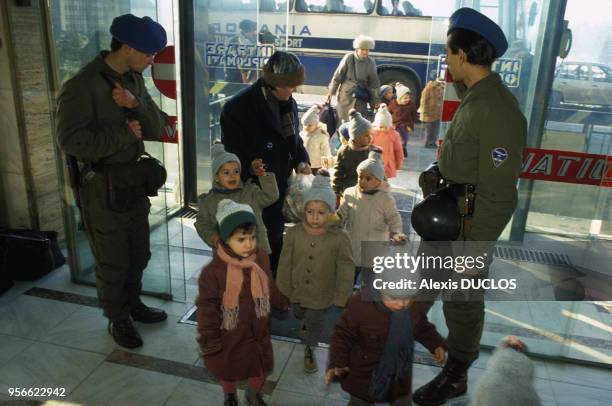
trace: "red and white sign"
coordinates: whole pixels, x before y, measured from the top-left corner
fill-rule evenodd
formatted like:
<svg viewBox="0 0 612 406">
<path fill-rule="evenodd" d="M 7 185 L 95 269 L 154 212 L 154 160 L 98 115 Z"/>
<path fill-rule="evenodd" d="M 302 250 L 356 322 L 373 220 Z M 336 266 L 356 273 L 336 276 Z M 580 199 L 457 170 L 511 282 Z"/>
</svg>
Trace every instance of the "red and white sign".
<svg viewBox="0 0 612 406">
<path fill-rule="evenodd" d="M 530 148 L 526 148 L 523 163 L 521 178 L 538 180 L 612 187 L 612 156 L 564 151 Z"/>
<path fill-rule="evenodd" d="M 166 143 L 171 143 L 178 144 L 179 142 L 177 122 L 177 116 L 168 116 L 168 124 L 164 127 L 164 131 L 160 137 L 160 141 Z"/>
<path fill-rule="evenodd" d="M 448 69 L 445 69 L 445 84 L 442 107 L 441 122 L 451 122 L 456 112 L 459 107 L 461 101 L 457 94 L 454 86 L 453 85 L 453 79 Z"/>
<path fill-rule="evenodd" d="M 155 85 L 160 92 L 167 97 L 176 100 L 177 96 L 176 86 L 175 63 L 175 50 L 173 45 L 170 45 L 156 55 L 152 67 L 152 77 Z"/>
</svg>

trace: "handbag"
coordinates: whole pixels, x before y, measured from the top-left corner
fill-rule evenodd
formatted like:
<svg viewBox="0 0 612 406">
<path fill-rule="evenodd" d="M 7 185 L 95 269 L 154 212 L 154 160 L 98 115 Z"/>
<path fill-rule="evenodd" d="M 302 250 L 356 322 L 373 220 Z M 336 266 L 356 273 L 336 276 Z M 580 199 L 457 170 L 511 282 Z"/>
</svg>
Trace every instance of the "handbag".
<svg viewBox="0 0 612 406">
<path fill-rule="evenodd" d="M 354 87 L 352 95 L 355 99 L 368 103 L 371 101 L 370 92 L 368 88 L 363 85 L 359 84 L 358 84 Z"/>
<path fill-rule="evenodd" d="M 17 280 L 30 281 L 38 279 L 52 270 L 58 268 L 66 262 L 65 258 L 60 249 L 57 238 L 59 234 L 55 231 L 44 231 L 17 229 L 9 229 L 5 230 L 0 230 L 0 273 L 7 276 L 13 280 Z"/>
<path fill-rule="evenodd" d="M 141 205 L 146 196 L 157 196 L 158 189 L 164 185 L 167 177 L 167 173 L 162 163 L 148 153 L 143 153 L 137 161 L 128 163 L 120 164 L 105 165 L 104 170 L 107 178 L 108 206 L 111 210 L 118 212 L 125 212 Z"/>
<path fill-rule="evenodd" d="M 331 104 L 329 99 L 321 106 L 319 116 L 319 122 L 326 124 L 328 133 L 331 134 L 335 133 L 337 126 L 337 121 L 335 108 Z"/>
</svg>

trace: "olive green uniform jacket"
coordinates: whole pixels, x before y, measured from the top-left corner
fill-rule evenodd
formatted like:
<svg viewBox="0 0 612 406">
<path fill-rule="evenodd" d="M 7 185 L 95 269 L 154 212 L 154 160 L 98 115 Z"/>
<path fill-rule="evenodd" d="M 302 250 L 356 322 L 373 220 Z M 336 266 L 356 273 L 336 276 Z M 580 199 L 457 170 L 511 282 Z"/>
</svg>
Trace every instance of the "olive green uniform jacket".
<svg viewBox="0 0 612 406">
<path fill-rule="evenodd" d="M 128 115 L 140 122 L 143 138 L 147 140 L 158 140 L 167 122 L 167 117 L 152 100 L 147 91 L 141 73 L 130 71 L 120 76 L 103 61 L 108 52 L 103 52 L 64 84 L 60 95 L 56 120 L 56 132 L 60 148 L 83 163 L 100 163 L 102 159 L 107 164 L 134 162 L 144 151 L 144 142 L 137 139 L 127 124 Z M 122 212 L 109 210 L 106 177 L 104 173 L 85 172 L 81 174 L 80 188 L 81 212 L 93 255 L 96 260 L 96 281 L 99 299 L 105 315 L 111 320 L 121 320 L 129 317 L 129 311 L 140 303 L 139 296 L 142 284 L 142 272 L 146 267 L 151 255 L 150 251 L 148 215 L 150 204 L 146 195 L 136 196 L 129 210 Z M 112 82 L 118 82 L 138 99 L 138 107 L 129 111 L 116 105 L 112 96 Z"/>
<path fill-rule="evenodd" d="M 515 98 L 503 84 L 498 74 L 492 73 L 475 84 L 467 90 L 456 113 L 450 128 L 446 134 L 439 159 L 439 168 L 444 178 L 451 183 L 470 183 L 475 185 L 476 196 L 471 230 L 465 235 L 466 240 L 481 241 L 496 241 L 509 221 L 517 204 L 517 191 L 516 186 L 521 170 L 527 130 L 526 121 Z"/>
<path fill-rule="evenodd" d="M 274 173 L 265 173 L 267 174 L 258 178 L 261 187 L 249 180 L 240 188 L 235 190 L 222 190 L 215 181 L 215 185 L 211 191 L 199 196 L 199 209 L 195 224 L 196 231 L 206 244 L 213 248 L 212 238 L 215 233 L 218 233 L 216 215 L 219 202 L 224 199 L 229 199 L 238 203 L 248 204 L 253 210 L 255 214 L 257 222 L 257 246 L 263 249 L 268 255 L 272 252 L 268 241 L 266 228 L 262 218 L 262 213 L 263 209 L 271 205 L 277 201 L 279 197 L 279 192 Z"/>
</svg>

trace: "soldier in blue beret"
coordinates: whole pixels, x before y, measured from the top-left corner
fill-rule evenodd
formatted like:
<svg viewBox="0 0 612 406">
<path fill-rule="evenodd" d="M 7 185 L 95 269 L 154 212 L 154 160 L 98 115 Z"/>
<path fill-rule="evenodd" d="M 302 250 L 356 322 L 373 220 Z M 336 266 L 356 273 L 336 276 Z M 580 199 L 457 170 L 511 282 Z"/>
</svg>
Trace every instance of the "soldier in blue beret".
<svg viewBox="0 0 612 406">
<path fill-rule="evenodd" d="M 498 25 L 482 14 L 470 8 L 461 8 L 451 15 L 447 36 L 446 51 L 448 68 L 455 82 L 465 88 L 460 105 L 445 136 L 438 163 L 440 172 L 453 195 L 463 219 L 458 240 L 467 241 L 472 245 L 482 241 L 489 258 L 493 259 L 491 249 L 509 221 L 517 205 L 517 182 L 521 169 L 527 129 L 526 121 L 515 98 L 506 87 L 498 74 L 490 71 L 494 60 L 504 54 L 508 46 L 504 33 Z M 443 369 L 432 381 L 415 391 L 413 399 L 419 405 L 441 405 L 451 398 L 467 392 L 467 369 L 478 356 L 484 321 L 484 304 L 483 300 L 452 301 L 444 299 L 443 309 L 448 329 L 448 359 Z M 487 277 L 488 267 L 477 271 L 475 278 Z M 430 225 L 434 226 L 433 218 L 440 216 L 433 212 Z"/>
<path fill-rule="evenodd" d="M 91 249 L 96 261 L 95 269 L 98 297 L 105 316 L 109 321 L 108 330 L 118 345 L 129 348 L 141 347 L 143 341 L 131 321 L 153 323 L 165 320 L 167 316 L 164 311 L 146 306 L 140 299 L 142 273 L 150 260 L 149 229 L 148 217 L 150 204 L 144 184 L 151 179 L 151 173 L 138 177 L 135 168 L 141 166 L 136 163 L 145 151 L 144 140 L 158 141 L 167 123 L 167 115 L 162 112 L 147 92 L 142 73 L 153 61 L 154 55 L 166 46 L 166 33 L 162 26 L 148 17 L 139 18 L 129 13 L 115 18 L 110 29 L 113 38 L 108 51 L 102 51 L 98 56 L 64 84 L 60 94 L 57 114 L 56 131 L 60 148 L 68 155 L 79 162 L 80 174 L 77 193 L 80 198 L 80 208 Z"/>
</svg>

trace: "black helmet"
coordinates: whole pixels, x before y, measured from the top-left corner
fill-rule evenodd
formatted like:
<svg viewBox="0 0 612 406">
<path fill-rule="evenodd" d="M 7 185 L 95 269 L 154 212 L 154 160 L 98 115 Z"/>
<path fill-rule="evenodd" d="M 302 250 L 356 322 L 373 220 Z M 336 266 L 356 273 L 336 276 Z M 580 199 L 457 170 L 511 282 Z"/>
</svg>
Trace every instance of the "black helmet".
<svg viewBox="0 0 612 406">
<path fill-rule="evenodd" d="M 448 187 L 444 187 L 431 194 L 413 208 L 411 219 L 412 227 L 421 238 L 426 241 L 453 241 L 458 238 L 461 230 L 461 216 L 457 204 L 456 199 Z"/>
<path fill-rule="evenodd" d="M 157 191 L 165 184 L 167 177 L 167 173 L 165 168 L 161 162 L 147 153 L 144 153 L 138 161 L 138 167 L 141 172 L 141 176 L 144 181 L 145 192 L 147 196 L 157 196 Z"/>
</svg>

